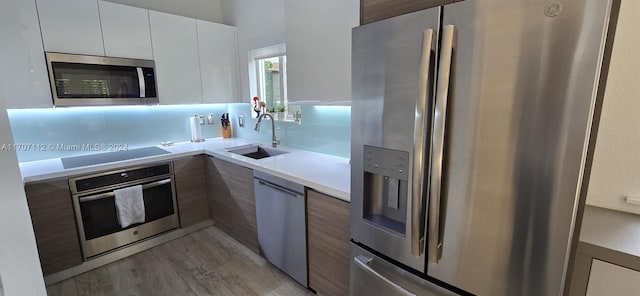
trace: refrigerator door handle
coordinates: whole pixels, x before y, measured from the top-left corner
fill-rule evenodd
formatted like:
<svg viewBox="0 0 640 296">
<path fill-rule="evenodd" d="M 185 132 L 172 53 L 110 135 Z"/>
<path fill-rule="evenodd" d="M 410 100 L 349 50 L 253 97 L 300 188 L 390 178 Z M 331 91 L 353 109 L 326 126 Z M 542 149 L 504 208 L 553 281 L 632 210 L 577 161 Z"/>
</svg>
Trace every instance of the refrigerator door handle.
<svg viewBox="0 0 640 296">
<path fill-rule="evenodd" d="M 368 265 L 372 262 L 373 258 L 368 258 L 362 255 L 359 255 L 353 258 L 356 265 L 368 273 L 381 280 L 394 290 L 395 293 L 392 295 L 407 296 L 416 296 L 416 294 L 410 292 L 405 289 L 399 285 L 388 279 Z"/>
<path fill-rule="evenodd" d="M 444 146 L 446 129 L 447 105 L 448 100 L 453 53 L 455 30 L 454 25 L 446 25 L 442 31 L 442 36 L 435 105 L 432 136 L 431 172 L 430 177 L 430 197 L 428 225 L 428 263 L 437 264 L 442 255 L 442 247 L 443 247 L 441 235 L 441 215 L 440 211 L 442 194 L 441 190 L 443 178 Z"/>
<path fill-rule="evenodd" d="M 418 257 L 422 255 L 424 248 L 424 227 L 423 220 L 425 208 L 423 202 L 425 163 L 425 149 L 426 143 L 425 139 L 428 114 L 427 114 L 428 86 L 430 77 L 431 57 L 434 29 L 427 29 L 423 33 L 422 56 L 419 77 L 419 94 L 417 101 L 415 113 L 414 132 L 413 175 L 412 183 L 411 224 L 411 255 Z"/>
</svg>

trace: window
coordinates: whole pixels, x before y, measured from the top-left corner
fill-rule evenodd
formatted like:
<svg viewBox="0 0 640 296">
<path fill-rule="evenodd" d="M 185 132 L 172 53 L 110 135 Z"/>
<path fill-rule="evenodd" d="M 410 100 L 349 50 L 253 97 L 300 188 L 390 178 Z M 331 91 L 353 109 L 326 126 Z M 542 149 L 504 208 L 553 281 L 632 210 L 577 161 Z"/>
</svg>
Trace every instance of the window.
<svg viewBox="0 0 640 296">
<path fill-rule="evenodd" d="M 277 113 L 276 118 L 282 120 L 295 120 L 296 109 L 299 113 L 299 107 L 294 110 L 289 110 L 287 94 L 287 87 L 286 46 L 284 44 L 253 50 L 249 53 L 249 73 L 252 98 L 258 96 L 259 102 L 251 101 L 252 110 L 252 114 L 254 118 L 258 116 L 258 112 L 254 111 L 254 106 L 262 102 L 266 106 L 259 112 Z M 279 112 L 281 110 L 285 111 Z"/>
<path fill-rule="evenodd" d="M 272 109 L 278 106 L 282 106 L 286 105 L 286 56 L 284 55 L 256 60 L 257 74 L 258 97 L 266 104 L 267 109 Z"/>
</svg>

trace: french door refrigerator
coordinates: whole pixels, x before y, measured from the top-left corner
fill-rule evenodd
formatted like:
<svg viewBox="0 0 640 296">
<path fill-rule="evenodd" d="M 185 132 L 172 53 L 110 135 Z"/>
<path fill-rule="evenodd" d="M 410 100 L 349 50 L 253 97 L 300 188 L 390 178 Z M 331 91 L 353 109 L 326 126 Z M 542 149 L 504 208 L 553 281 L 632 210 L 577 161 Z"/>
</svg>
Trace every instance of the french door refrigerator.
<svg viewBox="0 0 640 296">
<path fill-rule="evenodd" d="M 447 295 L 454 292 L 481 295 L 561 295 L 563 291 L 592 128 L 596 103 L 605 73 L 605 46 L 617 5 L 613 0 L 466 0 L 353 28 L 352 77 L 351 290 L 352 295 Z"/>
</svg>

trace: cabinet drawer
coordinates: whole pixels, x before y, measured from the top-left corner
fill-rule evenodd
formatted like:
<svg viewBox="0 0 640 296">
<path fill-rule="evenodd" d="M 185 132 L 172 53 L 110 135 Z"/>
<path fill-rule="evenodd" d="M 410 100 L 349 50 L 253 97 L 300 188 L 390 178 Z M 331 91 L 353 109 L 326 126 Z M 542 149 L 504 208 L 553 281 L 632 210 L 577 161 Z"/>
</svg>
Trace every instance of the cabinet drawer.
<svg viewBox="0 0 640 296">
<path fill-rule="evenodd" d="M 589 277 L 588 286 L 586 295 L 589 296 L 614 295 L 640 295 L 640 272 L 635 270 L 623 267 L 606 262 L 594 259 L 592 263 L 590 276 Z"/>
</svg>

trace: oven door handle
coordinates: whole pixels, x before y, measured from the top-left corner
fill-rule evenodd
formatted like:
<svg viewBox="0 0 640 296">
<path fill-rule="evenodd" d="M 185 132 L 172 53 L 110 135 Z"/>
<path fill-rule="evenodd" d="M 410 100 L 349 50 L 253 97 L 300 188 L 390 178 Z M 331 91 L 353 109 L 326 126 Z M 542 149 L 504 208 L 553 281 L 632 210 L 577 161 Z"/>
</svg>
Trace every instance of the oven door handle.
<svg viewBox="0 0 640 296">
<path fill-rule="evenodd" d="M 78 198 L 79 202 L 88 202 L 111 197 L 115 197 L 115 193 L 112 191 L 104 193 L 95 195 L 94 195 Z M 143 190 L 171 183 L 172 179 L 168 178 L 168 179 L 161 180 L 150 183 L 143 184 L 142 187 Z"/>
</svg>

